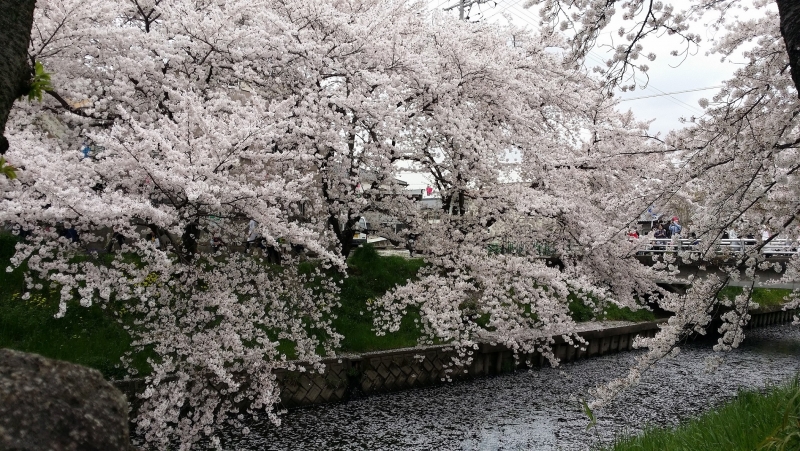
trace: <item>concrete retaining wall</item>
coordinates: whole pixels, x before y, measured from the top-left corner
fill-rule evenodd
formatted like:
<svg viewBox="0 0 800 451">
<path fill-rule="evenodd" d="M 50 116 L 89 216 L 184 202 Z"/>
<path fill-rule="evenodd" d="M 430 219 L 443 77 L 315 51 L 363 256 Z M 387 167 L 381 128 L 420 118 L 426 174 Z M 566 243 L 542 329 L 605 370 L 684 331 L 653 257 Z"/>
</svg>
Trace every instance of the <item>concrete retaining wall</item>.
<svg viewBox="0 0 800 451">
<path fill-rule="evenodd" d="M 538 352 L 531 355 L 522 355 L 515 359 L 512 352 L 505 347 L 483 344 L 474 352 L 471 364 L 465 367 L 455 368 L 451 366 L 453 351 L 446 346 L 433 346 L 422 348 L 413 348 L 363 354 L 325 360 L 326 368 L 324 373 L 278 370 L 276 374 L 281 388 L 281 403 L 285 408 L 340 401 L 365 395 L 441 384 L 449 378 L 457 380 L 505 373 L 524 368 L 537 367 L 547 364 L 546 359 Z M 632 349 L 633 340 L 638 336 L 653 337 L 658 330 L 658 324 L 664 320 L 578 332 L 589 343 L 583 350 L 568 343 L 560 336 L 554 337 L 553 353 L 563 363 Z M 751 312 L 752 318 L 748 327 L 760 327 L 789 322 L 798 311 L 783 311 L 778 306 Z M 113 382 L 131 399 L 144 390 L 145 384 L 143 379 Z"/>
<path fill-rule="evenodd" d="M 546 364 L 546 360 L 541 354 L 523 355 L 515 359 L 512 352 L 505 347 L 483 344 L 475 351 L 471 364 L 464 367 L 451 367 L 453 352 L 446 346 L 435 346 L 378 352 L 327 360 L 325 373 L 279 371 L 277 375 L 281 388 L 282 406 L 288 408 L 321 403 L 342 401 L 358 396 L 441 384 L 449 378 L 456 380 L 510 372 L 520 368 L 536 367 Z M 586 331 L 578 333 L 590 342 L 584 351 L 566 342 L 559 336 L 554 338 L 553 353 L 564 362 L 632 349 L 632 344 L 637 335 L 654 336 L 658 329 L 658 322 L 644 323 Z"/>
<path fill-rule="evenodd" d="M 781 305 L 765 307 L 750 311 L 751 318 L 746 328 L 751 328 L 764 327 L 777 324 L 791 323 L 794 317 L 800 313 L 798 309 L 784 311 Z"/>
</svg>

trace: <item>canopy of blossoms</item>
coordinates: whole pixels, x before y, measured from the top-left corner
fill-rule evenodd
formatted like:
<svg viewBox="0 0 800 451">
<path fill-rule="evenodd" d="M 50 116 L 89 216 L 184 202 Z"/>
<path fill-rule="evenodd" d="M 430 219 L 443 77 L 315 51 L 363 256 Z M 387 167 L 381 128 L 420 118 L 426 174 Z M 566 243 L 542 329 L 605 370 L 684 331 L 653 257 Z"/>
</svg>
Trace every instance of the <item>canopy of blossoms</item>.
<svg viewBox="0 0 800 451">
<path fill-rule="evenodd" d="M 100 304 L 135 315 L 134 349 L 154 355 L 138 424 L 148 441 L 158 446 L 176 438 L 184 449 L 228 420 L 238 425 L 239 406 L 277 421 L 275 368 L 296 368 L 279 344 L 290 343 L 296 358 L 322 369 L 321 358 L 334 355 L 342 333 L 330 325 L 339 296 L 335 273 L 344 271 L 359 218 L 374 211 L 410 226 L 407 231 L 378 230 L 399 243 L 414 235 L 416 250 L 429 264 L 410 285 L 397 288 L 375 304 L 378 331 L 391 332 L 410 307 L 420 310 L 423 344 L 438 339 L 459 348 L 465 360 L 478 341 L 500 342 L 520 352 L 548 351 L 549 337 L 575 332 L 567 307 L 572 295 L 600 311 L 607 302 L 639 309 L 656 288 L 661 268 L 641 265 L 623 233 L 661 191 L 649 174 L 669 175 L 673 167 L 649 153 L 642 124 L 618 112 L 595 80 L 565 64 L 557 49 L 567 46 L 556 34 L 461 22 L 428 11 L 424 4 L 394 0 L 320 1 L 297 0 L 159 1 L 52 0 L 38 2 L 29 53 L 53 78 L 42 102 L 17 102 L 8 123 L 8 161 L 18 169 L 16 180 L 1 179 L 0 220 L 25 234 L 12 264 L 28 264 L 31 289 L 47 279 L 61 288 L 60 316 L 74 304 Z M 442 208 L 435 220 L 425 216 L 397 180 L 406 171 L 426 175 L 442 196 Z M 547 252 L 519 254 L 489 252 L 499 237 L 512 237 L 517 244 L 547 246 Z M 249 235 L 261 237 L 268 252 L 251 254 L 234 249 Z M 103 241 L 109 236 L 108 254 L 86 253 L 87 243 Z M 64 230 L 80 235 L 78 244 Z"/>
</svg>

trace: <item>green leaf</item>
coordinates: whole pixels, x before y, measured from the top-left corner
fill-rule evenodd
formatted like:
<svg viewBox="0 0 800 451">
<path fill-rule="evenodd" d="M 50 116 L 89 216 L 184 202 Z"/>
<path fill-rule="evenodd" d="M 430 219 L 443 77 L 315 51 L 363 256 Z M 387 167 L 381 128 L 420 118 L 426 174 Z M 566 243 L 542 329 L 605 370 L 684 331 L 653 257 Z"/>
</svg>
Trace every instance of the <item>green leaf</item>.
<svg viewBox="0 0 800 451">
<path fill-rule="evenodd" d="M 51 79 L 51 75 L 44 70 L 42 63 L 37 61 L 35 64 L 33 80 L 31 80 L 30 89 L 27 95 L 29 101 L 32 101 L 34 98 L 42 102 L 42 93 L 49 90 L 52 90 Z"/>
<path fill-rule="evenodd" d="M 12 166 L 6 163 L 5 159 L 2 157 L 0 157 L 0 172 L 7 178 L 12 180 L 17 178 L 16 169 Z"/>
<path fill-rule="evenodd" d="M 589 423 L 586 428 L 587 431 L 593 427 L 597 424 L 597 420 L 593 412 L 586 401 L 582 399 L 580 399 L 581 404 L 584 412 L 589 419 Z"/>
</svg>

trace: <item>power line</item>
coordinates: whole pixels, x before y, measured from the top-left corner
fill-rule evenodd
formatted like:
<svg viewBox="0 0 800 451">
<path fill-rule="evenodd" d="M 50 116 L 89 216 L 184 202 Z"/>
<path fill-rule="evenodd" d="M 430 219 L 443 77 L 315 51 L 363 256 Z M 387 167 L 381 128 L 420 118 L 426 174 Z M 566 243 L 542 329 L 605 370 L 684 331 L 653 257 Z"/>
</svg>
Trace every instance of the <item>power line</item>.
<svg viewBox="0 0 800 451">
<path fill-rule="evenodd" d="M 443 6 L 451 0 L 443 0 L 434 8 L 432 8 L 436 10 L 440 9 L 443 9 Z"/>
<path fill-rule="evenodd" d="M 621 99 L 620 102 L 636 100 L 657 97 L 666 96 L 670 96 L 673 94 L 678 94 L 692 92 L 702 91 L 712 89 L 716 89 L 724 87 L 722 86 L 711 86 L 709 87 L 699 88 L 688 90 L 678 91 L 674 92 L 657 94 L 653 95 L 636 97 L 635 98 Z"/>
<path fill-rule="evenodd" d="M 694 113 L 698 112 L 702 114 L 702 110 L 677 98 L 673 97 L 673 94 L 678 94 L 719 88 L 722 86 L 714 86 L 667 93 L 662 90 L 657 88 L 648 82 L 646 89 L 651 89 L 658 94 L 627 99 L 621 99 L 619 102 L 667 96 L 674 103 Z M 483 20 L 487 21 L 503 13 L 508 12 L 515 11 L 515 15 L 527 22 L 534 24 L 538 21 L 532 12 L 525 8 L 520 7 L 521 0 L 513 0 L 502 6 L 496 4 L 497 11 L 490 15 L 484 15 Z M 599 55 L 593 54 L 595 52 L 589 52 L 586 56 L 597 62 L 603 63 L 604 61 Z M 634 74 L 633 78 L 639 84 L 643 84 Z M 442 4 L 447 3 L 449 0 L 444 0 Z"/>
<path fill-rule="evenodd" d="M 518 6 L 521 0 L 516 0 L 506 4 L 493 14 L 484 17 L 485 21 L 502 13 L 515 11 L 516 15 L 524 20 L 535 24 L 536 19 L 530 10 Z M 659 93 L 651 96 L 644 96 L 633 99 L 625 99 L 623 101 L 665 96 L 669 96 L 672 102 L 677 104 L 694 112 L 703 112 L 698 108 L 672 96 L 671 94 L 686 92 L 692 92 L 695 90 L 690 90 L 673 93 L 667 93 L 648 82 L 646 89 L 651 89 Z M 597 62 L 604 63 L 604 61 L 600 56 L 591 52 L 586 56 Z M 634 76 L 634 80 L 639 84 L 643 84 L 638 78 Z M 699 89 L 700 90 L 718 88 L 718 86 Z M 605 32 L 610 35 L 610 32 Z"/>
<path fill-rule="evenodd" d="M 645 89 L 653 90 L 659 94 L 648 96 L 644 96 L 639 98 L 657 97 L 662 96 L 668 96 L 670 101 L 676 105 L 681 107 L 689 111 L 694 114 L 703 114 L 703 110 L 687 103 L 654 86 L 652 83 L 648 82 Z M 591 58 L 597 62 L 604 63 L 601 57 L 592 52 L 588 52 L 587 58 Z M 634 72 L 631 76 L 636 83 L 640 85 L 646 85 L 637 77 Z"/>
<path fill-rule="evenodd" d="M 503 13 L 512 7 L 517 4 L 523 0 L 517 0 L 512 2 L 507 5 L 505 5 L 505 8 L 501 9 L 493 14 L 488 16 L 485 16 L 483 19 L 487 21 L 492 18 L 496 17 L 498 15 Z"/>
<path fill-rule="evenodd" d="M 494 14 L 484 17 L 485 21 L 502 13 L 515 11 L 516 15 L 526 21 L 535 24 L 536 19 L 530 10 L 517 6 L 521 0 L 516 0 L 506 4 L 504 8 L 500 8 Z M 634 99 L 626 99 L 622 101 L 641 99 L 655 97 L 668 96 L 672 102 L 694 113 L 702 113 L 702 110 L 681 100 L 676 98 L 671 95 L 676 93 L 667 93 L 648 82 L 646 89 L 650 89 L 659 93 L 651 96 L 645 96 Z M 587 57 L 599 63 L 604 63 L 604 60 L 593 52 L 588 52 Z M 644 84 L 637 78 L 634 74 L 634 80 L 639 84 Z M 702 88 L 705 89 L 712 89 L 717 87 Z M 692 92 L 692 90 L 688 90 L 684 92 Z"/>
</svg>

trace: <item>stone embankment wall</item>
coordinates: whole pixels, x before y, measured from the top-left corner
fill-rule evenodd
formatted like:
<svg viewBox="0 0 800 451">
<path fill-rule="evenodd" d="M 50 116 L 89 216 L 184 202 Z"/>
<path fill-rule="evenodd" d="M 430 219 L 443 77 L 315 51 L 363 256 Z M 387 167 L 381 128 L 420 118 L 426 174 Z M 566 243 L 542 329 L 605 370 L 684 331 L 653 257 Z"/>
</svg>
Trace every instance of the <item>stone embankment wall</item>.
<svg viewBox="0 0 800 451">
<path fill-rule="evenodd" d="M 281 396 L 283 407 L 291 407 L 346 400 L 352 397 L 439 384 L 449 379 L 457 380 L 504 373 L 524 368 L 537 367 L 548 363 L 540 353 L 514 358 L 512 351 L 504 347 L 481 344 L 472 356 L 472 363 L 463 367 L 451 366 L 453 351 L 447 346 L 435 346 L 370 353 L 325 361 L 326 369 L 323 375 L 311 372 L 281 371 L 277 375 L 282 388 Z M 554 337 L 553 352 L 562 363 L 632 349 L 632 344 L 637 335 L 654 336 L 658 329 L 658 322 L 648 322 L 622 326 L 583 331 L 578 333 L 590 343 L 583 350 L 567 342 L 560 336 Z"/>
<path fill-rule="evenodd" d="M 751 328 L 764 327 L 779 324 L 791 323 L 793 321 L 794 317 L 800 314 L 800 309 L 784 310 L 781 305 L 766 307 L 751 311 L 751 318 L 746 328 Z"/>
<path fill-rule="evenodd" d="M 281 386 L 282 405 L 287 408 L 339 401 L 372 394 L 441 384 L 449 378 L 455 380 L 500 374 L 526 368 L 539 367 L 548 363 L 541 354 L 525 355 L 515 359 L 512 352 L 505 347 L 483 344 L 474 352 L 472 361 L 468 366 L 457 368 L 450 365 L 454 352 L 447 346 L 433 346 L 421 348 L 412 348 L 347 356 L 326 360 L 326 371 L 321 374 L 310 371 L 293 371 L 279 370 L 276 375 Z M 651 337 L 655 335 L 662 320 L 612 327 L 605 327 L 578 332 L 589 344 L 582 349 L 564 341 L 561 336 L 554 336 L 553 353 L 563 363 L 632 349 L 633 340 L 638 336 Z M 752 318 L 748 327 L 759 327 L 790 322 L 799 311 L 783 311 L 779 306 L 751 311 Z M 142 379 L 114 382 L 133 401 L 135 394 L 144 391 L 145 384 Z"/>
</svg>

